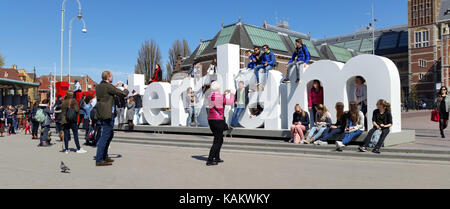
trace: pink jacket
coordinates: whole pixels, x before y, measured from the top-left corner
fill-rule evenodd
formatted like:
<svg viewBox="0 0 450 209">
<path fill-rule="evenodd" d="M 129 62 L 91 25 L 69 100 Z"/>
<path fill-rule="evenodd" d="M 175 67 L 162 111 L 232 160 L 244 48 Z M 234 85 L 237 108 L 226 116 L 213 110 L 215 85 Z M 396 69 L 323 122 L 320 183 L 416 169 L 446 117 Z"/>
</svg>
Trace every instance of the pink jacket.
<svg viewBox="0 0 450 209">
<path fill-rule="evenodd" d="M 223 120 L 224 112 L 225 105 L 230 105 L 234 104 L 234 94 L 230 93 L 230 97 L 231 98 L 227 99 L 226 96 L 227 95 L 221 94 L 218 92 L 213 92 L 210 97 L 210 110 L 208 118 L 208 120 Z M 216 108 L 220 113 L 220 115 L 213 107 L 215 106 Z"/>
<path fill-rule="evenodd" d="M 323 104 L 323 88 L 320 88 L 319 92 L 315 92 L 312 87 L 309 93 L 308 98 L 308 107 L 312 107 L 313 104 Z"/>
</svg>

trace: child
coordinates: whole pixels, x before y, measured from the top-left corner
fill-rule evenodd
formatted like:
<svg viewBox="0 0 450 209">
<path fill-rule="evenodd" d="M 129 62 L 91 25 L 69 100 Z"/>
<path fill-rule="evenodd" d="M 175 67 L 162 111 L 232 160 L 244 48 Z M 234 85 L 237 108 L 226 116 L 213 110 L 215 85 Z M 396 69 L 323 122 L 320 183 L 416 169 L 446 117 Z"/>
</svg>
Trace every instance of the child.
<svg viewBox="0 0 450 209">
<path fill-rule="evenodd" d="M 249 61 L 247 68 L 250 69 L 254 69 L 256 66 L 256 57 L 251 50 L 247 50 L 246 53 L 248 57 Z"/>
<path fill-rule="evenodd" d="M 26 121 L 25 128 L 25 134 L 26 136 L 28 131 L 31 135 L 31 125 L 29 121 Z"/>
</svg>

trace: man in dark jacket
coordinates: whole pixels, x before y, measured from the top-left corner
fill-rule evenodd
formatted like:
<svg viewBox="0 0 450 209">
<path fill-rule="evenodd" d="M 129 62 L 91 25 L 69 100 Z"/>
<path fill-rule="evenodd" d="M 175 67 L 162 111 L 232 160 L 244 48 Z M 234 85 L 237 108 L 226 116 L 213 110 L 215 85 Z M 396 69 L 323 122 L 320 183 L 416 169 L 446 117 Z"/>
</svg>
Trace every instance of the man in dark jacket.
<svg viewBox="0 0 450 209">
<path fill-rule="evenodd" d="M 129 93 L 127 89 L 129 85 L 123 84 L 124 91 L 120 91 L 117 87 L 123 83 L 119 81 L 116 85 L 112 85 L 113 79 L 113 74 L 109 71 L 104 71 L 102 74 L 102 82 L 96 86 L 97 104 L 97 109 L 96 113 L 97 117 L 101 123 L 102 128 L 102 132 L 97 145 L 96 166 L 105 166 L 112 165 L 113 160 L 108 157 L 108 151 L 109 145 L 113 137 L 113 133 L 114 121 L 116 113 L 116 107 L 114 103 L 114 97 L 126 97 Z"/>
<path fill-rule="evenodd" d="M 289 83 L 290 81 L 290 73 L 292 68 L 295 68 L 297 76 L 296 84 L 300 81 L 300 65 L 304 64 L 302 66 L 306 67 L 310 60 L 310 54 L 307 48 L 303 43 L 302 39 L 296 39 L 296 49 L 293 54 L 289 62 L 288 62 L 286 78 L 283 81 L 283 83 Z"/>
<path fill-rule="evenodd" d="M 256 77 L 257 85 L 260 85 L 259 72 L 260 69 L 264 69 L 264 81 L 267 83 L 269 70 L 270 70 L 274 67 L 276 62 L 274 53 L 272 51 L 269 47 L 268 45 L 264 45 L 263 48 L 264 52 L 261 56 L 261 64 L 255 67 L 254 72 Z"/>
<path fill-rule="evenodd" d="M 137 118 L 137 123 L 135 124 L 140 125 L 140 111 L 143 106 L 142 101 L 142 96 L 134 90 L 132 92 L 134 99 L 135 105 L 135 114 Z"/>
</svg>

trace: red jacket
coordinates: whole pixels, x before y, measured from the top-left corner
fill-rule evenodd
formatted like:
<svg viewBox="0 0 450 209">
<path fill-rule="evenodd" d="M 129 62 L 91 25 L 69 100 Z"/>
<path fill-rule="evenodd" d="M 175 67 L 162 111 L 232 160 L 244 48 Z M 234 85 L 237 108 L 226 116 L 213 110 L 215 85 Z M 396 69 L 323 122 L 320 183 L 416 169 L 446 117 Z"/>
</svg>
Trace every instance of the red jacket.
<svg viewBox="0 0 450 209">
<path fill-rule="evenodd" d="M 155 68 L 154 77 L 152 81 L 153 82 L 158 82 L 162 80 L 162 71 L 159 69 L 161 68 L 157 68 L 156 70 Z"/>
<path fill-rule="evenodd" d="M 312 107 L 313 104 L 323 104 L 323 88 L 319 88 L 321 89 L 317 92 L 312 89 L 314 88 L 312 88 L 309 93 L 308 98 L 308 107 Z"/>
</svg>

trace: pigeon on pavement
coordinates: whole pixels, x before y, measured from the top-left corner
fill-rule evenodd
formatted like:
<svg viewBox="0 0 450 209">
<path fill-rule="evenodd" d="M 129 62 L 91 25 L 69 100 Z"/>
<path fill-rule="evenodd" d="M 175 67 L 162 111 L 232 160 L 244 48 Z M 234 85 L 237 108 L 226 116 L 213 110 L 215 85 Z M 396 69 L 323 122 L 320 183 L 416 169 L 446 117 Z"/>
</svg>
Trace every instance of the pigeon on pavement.
<svg viewBox="0 0 450 209">
<path fill-rule="evenodd" d="M 69 173 L 70 169 L 70 168 L 66 166 L 63 162 L 62 160 L 60 166 L 61 172 L 65 173 Z"/>
</svg>

